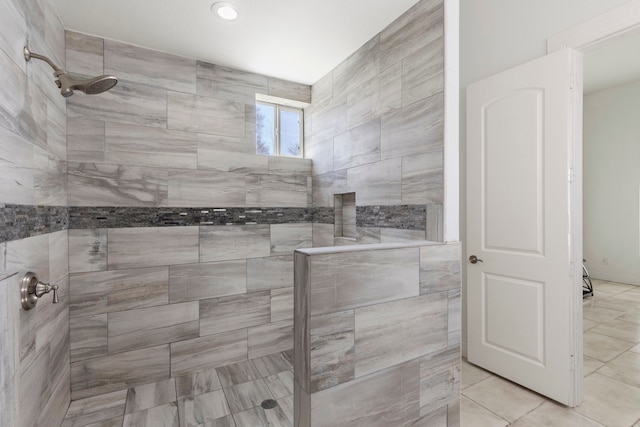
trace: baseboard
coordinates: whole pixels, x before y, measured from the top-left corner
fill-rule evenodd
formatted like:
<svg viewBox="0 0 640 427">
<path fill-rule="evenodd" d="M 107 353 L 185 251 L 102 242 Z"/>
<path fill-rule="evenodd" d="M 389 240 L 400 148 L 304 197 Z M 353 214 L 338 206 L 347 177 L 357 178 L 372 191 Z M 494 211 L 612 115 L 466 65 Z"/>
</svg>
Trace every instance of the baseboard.
<svg viewBox="0 0 640 427">
<path fill-rule="evenodd" d="M 640 277 L 629 276 L 617 274 L 614 273 L 595 270 L 593 268 L 589 268 L 589 272 L 592 279 L 596 279 L 600 280 L 611 281 L 639 286 L 640 286 Z"/>
</svg>

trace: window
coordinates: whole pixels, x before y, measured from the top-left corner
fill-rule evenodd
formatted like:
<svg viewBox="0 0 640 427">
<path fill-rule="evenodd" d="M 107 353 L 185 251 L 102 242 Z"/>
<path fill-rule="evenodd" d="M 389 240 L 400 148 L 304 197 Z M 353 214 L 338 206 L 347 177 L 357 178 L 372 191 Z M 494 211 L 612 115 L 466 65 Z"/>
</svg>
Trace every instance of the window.
<svg viewBox="0 0 640 427">
<path fill-rule="evenodd" d="M 296 157 L 303 157 L 303 113 L 302 109 L 268 102 L 256 101 L 256 153 L 261 155 Z"/>
</svg>

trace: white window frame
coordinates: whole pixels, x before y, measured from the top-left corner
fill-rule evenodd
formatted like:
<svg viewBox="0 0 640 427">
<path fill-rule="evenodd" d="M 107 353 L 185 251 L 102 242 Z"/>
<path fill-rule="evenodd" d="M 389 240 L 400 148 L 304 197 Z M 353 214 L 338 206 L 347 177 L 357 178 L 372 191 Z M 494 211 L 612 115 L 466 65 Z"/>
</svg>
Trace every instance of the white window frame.
<svg viewBox="0 0 640 427">
<path fill-rule="evenodd" d="M 304 111 L 302 108 L 298 108 L 261 100 L 257 100 L 255 105 L 264 105 L 274 107 L 274 151 L 273 156 L 289 157 L 294 158 L 304 158 Z M 299 130 L 300 152 L 300 156 L 291 156 L 282 154 L 281 149 L 280 118 L 281 111 L 297 113 L 299 116 L 300 123 Z"/>
</svg>

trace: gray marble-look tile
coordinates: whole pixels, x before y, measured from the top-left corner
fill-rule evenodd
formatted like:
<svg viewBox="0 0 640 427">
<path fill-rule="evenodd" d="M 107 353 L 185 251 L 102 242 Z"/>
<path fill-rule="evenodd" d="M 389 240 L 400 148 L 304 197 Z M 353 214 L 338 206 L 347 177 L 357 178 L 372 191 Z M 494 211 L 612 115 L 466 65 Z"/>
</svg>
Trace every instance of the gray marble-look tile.
<svg viewBox="0 0 640 427">
<path fill-rule="evenodd" d="M 176 377 L 175 381 L 177 397 L 181 397 L 185 396 L 190 397 L 211 392 L 222 388 L 217 371 L 215 369 L 201 370 L 191 372 L 185 375 Z"/>
<path fill-rule="evenodd" d="M 108 349 L 107 320 L 107 314 L 100 314 L 100 315 L 76 317 L 70 318 L 70 357 L 72 362 L 94 357 L 108 355 Z"/>
<path fill-rule="evenodd" d="M 455 404 L 459 403 L 460 395 L 460 365 L 457 364 L 444 370 L 436 372 L 432 370 L 426 370 L 421 369 L 420 392 L 420 414 L 424 415 L 431 412 L 435 409 L 450 404 Z"/>
<path fill-rule="evenodd" d="M 252 174 L 246 177 L 246 205 L 252 207 L 278 207 L 282 206 L 293 207 L 307 207 L 308 191 L 307 176 L 299 175 Z"/>
<path fill-rule="evenodd" d="M 311 393 L 353 380 L 355 373 L 355 317 L 354 310 L 345 311 L 319 315 L 311 317 L 309 325 L 310 345 L 310 382 L 309 389 Z"/>
<path fill-rule="evenodd" d="M 66 128 L 66 115 L 65 111 L 57 107 L 55 103 L 48 99 L 47 104 L 47 135 L 46 137 L 47 149 L 50 155 L 59 160 L 67 161 L 67 148 L 66 137 L 67 133 Z"/>
<path fill-rule="evenodd" d="M 303 159 L 301 158 L 294 158 L 275 156 L 267 156 L 268 162 L 268 173 L 278 175 L 298 175 L 311 176 L 312 162 L 310 158 Z"/>
<path fill-rule="evenodd" d="M 73 401 L 69 407 L 64 421 L 61 427 L 79 427 L 108 420 L 117 417 L 121 419 L 124 414 L 126 398 L 127 398 L 127 389 L 117 391 L 87 398 Z"/>
<path fill-rule="evenodd" d="M 226 261 L 170 266 L 169 271 L 169 296 L 171 303 L 207 299 L 232 295 L 242 294 L 247 291 L 247 261 L 243 260 Z"/>
<path fill-rule="evenodd" d="M 245 104 L 231 101 L 222 101 L 204 97 L 174 92 L 168 92 L 167 96 L 168 110 L 168 128 L 171 129 L 236 137 L 243 137 L 245 133 Z"/>
<path fill-rule="evenodd" d="M 200 144 L 198 151 L 198 169 L 205 170 L 213 170 L 223 172 L 237 172 L 233 175 L 220 175 L 228 179 L 237 179 L 236 184 L 243 187 L 241 191 L 242 202 L 244 205 L 244 189 L 245 181 L 244 176 L 240 176 L 239 173 L 248 174 L 264 174 L 268 173 L 268 157 L 255 154 L 250 154 L 227 151 L 223 151 Z"/>
<path fill-rule="evenodd" d="M 402 105 L 406 106 L 444 90 L 444 36 L 435 39 L 421 48 L 414 54 L 403 59 L 403 72 Z"/>
<path fill-rule="evenodd" d="M 117 123 L 105 123 L 105 162 L 126 165 L 189 169 L 197 169 L 197 136 L 193 133 L 136 125 Z"/>
<path fill-rule="evenodd" d="M 324 140 L 331 138 L 344 132 L 347 128 L 347 106 L 345 102 L 334 106 L 324 111 L 314 114 L 313 119 L 312 138 L 317 141 Z"/>
<path fill-rule="evenodd" d="M 415 360 L 398 366 L 315 393 L 311 397 L 311 408 L 310 425 L 318 427 L 387 427 L 391 425 L 403 425 L 419 417 L 420 386 L 419 381 L 419 362 Z"/>
<path fill-rule="evenodd" d="M 359 205 L 396 205 L 400 204 L 402 195 L 401 188 L 402 181 L 401 177 L 402 171 L 401 163 L 401 158 L 396 158 L 374 163 L 355 167 L 347 170 L 347 181 L 349 192 L 356 192 L 356 198 Z"/>
<path fill-rule="evenodd" d="M 398 63 L 356 88 L 347 95 L 347 128 L 350 129 L 363 124 L 369 121 L 389 114 L 400 109 L 402 101 L 402 70 L 401 63 Z"/>
<path fill-rule="evenodd" d="M 294 291 L 293 287 L 275 289 L 271 290 L 271 321 L 276 322 L 282 320 L 292 319 L 294 315 L 293 311 L 294 307 Z"/>
<path fill-rule="evenodd" d="M 73 162 L 103 163 L 105 160 L 105 122 L 98 120 L 91 120 L 69 117 L 67 120 L 67 151 L 68 161 Z"/>
<path fill-rule="evenodd" d="M 355 309 L 355 376 L 360 377 L 407 361 L 439 350 L 447 346 L 447 293 L 438 293 Z"/>
<path fill-rule="evenodd" d="M 449 334 L 456 331 L 461 331 L 462 327 L 461 326 L 462 319 L 461 310 L 461 290 L 459 289 L 448 290 L 448 312 L 447 319 L 448 325 L 447 329 Z"/>
<path fill-rule="evenodd" d="M 281 372 L 287 370 L 293 370 L 290 360 L 286 357 L 285 352 L 280 352 L 257 358 L 251 360 L 260 373 L 260 377 L 267 377 Z"/>
<path fill-rule="evenodd" d="M 277 427 L 290 427 L 293 425 L 282 408 L 278 406 L 272 409 L 264 409 L 259 406 L 240 412 L 233 415 L 236 427 L 270 426 Z"/>
<path fill-rule="evenodd" d="M 166 206 L 168 195 L 168 174 L 166 170 L 133 166 L 89 163 L 77 163 L 73 162 L 68 164 L 68 194 L 69 206 Z"/>
<path fill-rule="evenodd" d="M 340 171 L 332 172 L 321 175 L 314 175 L 312 181 L 313 192 L 312 199 L 314 207 L 334 207 L 334 194 L 347 193 L 347 170 L 342 170 Z"/>
<path fill-rule="evenodd" d="M 264 92 L 268 84 L 268 77 L 261 75 L 206 62 L 198 61 L 197 64 L 196 73 L 197 77 L 217 82 L 221 84 L 236 86 L 249 86 Z"/>
<path fill-rule="evenodd" d="M 284 255 L 292 255 L 295 249 L 304 248 L 308 248 L 312 246 L 312 223 L 291 223 L 289 224 L 275 224 L 271 225 L 271 256 Z"/>
<path fill-rule="evenodd" d="M 75 362 L 71 364 L 71 379 L 72 399 L 76 400 L 138 385 L 164 380 L 170 378 L 170 357 L 169 344 L 156 347 L 153 347 Z"/>
<path fill-rule="evenodd" d="M 231 414 L 226 398 L 222 390 L 216 390 L 211 392 L 197 395 L 190 397 L 180 397 L 178 400 L 178 405 L 180 416 L 180 425 L 187 427 L 209 425 L 210 422 L 214 422 L 219 419 L 224 419 Z"/>
<path fill-rule="evenodd" d="M 333 77 L 333 90 L 334 94 L 340 94 L 348 92 L 379 74 L 380 68 L 380 44 L 379 35 L 376 35 L 362 46 L 332 71 Z"/>
<path fill-rule="evenodd" d="M 403 157 L 402 162 L 402 204 L 416 204 L 443 203 L 444 195 L 444 168 L 443 163 L 444 159 L 442 150 L 437 150 L 423 155 Z"/>
<path fill-rule="evenodd" d="M 108 318 L 109 353 L 114 353 L 179 341 L 197 337 L 199 332 L 199 312 L 198 301 L 181 303 L 109 313 Z"/>
<path fill-rule="evenodd" d="M 273 399 L 273 396 L 263 379 L 257 379 L 257 380 L 246 382 L 223 389 L 232 413 L 234 414 L 260 405 L 262 401 L 269 399 Z"/>
<path fill-rule="evenodd" d="M 313 238 L 312 242 L 314 247 L 326 247 L 334 245 L 334 237 L 335 229 L 334 224 L 325 224 L 313 223 Z"/>
<path fill-rule="evenodd" d="M 248 358 L 253 359 L 289 349 L 293 347 L 293 320 L 285 320 L 277 322 L 270 323 L 254 327 L 248 328 Z"/>
<path fill-rule="evenodd" d="M 267 385 L 276 400 L 293 394 L 293 372 L 289 370 L 286 370 L 268 377 L 264 378 Z"/>
<path fill-rule="evenodd" d="M 443 27 L 443 3 L 438 0 L 428 0 L 419 2 L 394 21 L 380 33 L 380 65 L 382 70 L 404 58 L 411 56 L 423 46 L 433 40 L 442 37 Z"/>
<path fill-rule="evenodd" d="M 307 85 L 288 81 L 271 77 L 268 78 L 268 95 L 307 103 L 311 103 L 311 87 Z"/>
<path fill-rule="evenodd" d="M 34 181 L 35 169 L 32 163 L 35 147 L 26 140 L 12 132 L 0 126 L 0 138 L 3 142 L 0 146 L 0 166 L 2 170 L 2 174 L 0 174 L 0 196 L 5 203 L 27 204 L 30 205 L 35 203 Z M 0 50 L 0 57 L 3 55 Z"/>
<path fill-rule="evenodd" d="M 229 101 L 247 104 L 247 105 L 255 102 L 256 92 L 264 92 L 264 89 L 253 86 L 249 86 L 236 84 L 229 84 L 218 81 L 198 77 L 196 83 L 196 93 L 200 96 L 205 96 L 212 99 Z"/>
<path fill-rule="evenodd" d="M 269 322 L 270 318 L 270 294 L 266 291 L 261 292 L 255 292 L 242 295 L 230 296 L 200 301 L 200 336 L 209 335 L 227 331 L 240 329 L 264 324 Z"/>
<path fill-rule="evenodd" d="M 67 166 L 66 162 L 58 160 L 36 146 L 33 155 L 33 166 L 35 167 L 34 180 L 34 200 L 37 205 L 52 205 L 63 206 L 67 204 Z"/>
<path fill-rule="evenodd" d="M 241 207 L 245 206 L 245 175 L 240 173 L 212 171 L 199 171 L 190 171 L 170 172 L 168 179 L 168 202 L 170 206 L 189 206 L 201 207 L 214 206 Z"/>
<path fill-rule="evenodd" d="M 178 376 L 188 374 L 198 370 L 214 368 L 241 361 L 247 359 L 247 331 L 244 329 L 233 331 L 177 342 L 171 344 L 171 370 L 172 376 Z"/>
<path fill-rule="evenodd" d="M 293 255 L 283 256 L 246 259 L 247 277 L 247 291 L 254 291 L 293 287 Z"/>
<path fill-rule="evenodd" d="M 216 371 L 223 387 L 229 387 L 251 381 L 261 378 L 260 372 L 251 359 L 217 368 Z"/>
<path fill-rule="evenodd" d="M 425 231 L 421 230 L 409 230 L 390 228 L 380 228 L 380 239 L 381 243 L 405 243 L 425 240 Z"/>
<path fill-rule="evenodd" d="M 70 314 L 71 318 L 133 309 L 168 304 L 168 274 L 167 267 L 146 268 L 70 274 Z"/>
<path fill-rule="evenodd" d="M 108 233 L 108 265 L 110 269 L 118 269 L 165 265 L 186 264 L 198 262 L 199 227 L 187 227 L 147 228 L 149 227 L 114 229 L 110 229 Z"/>
<path fill-rule="evenodd" d="M 418 248 L 395 248 L 389 249 L 316 255 L 311 258 L 310 285 L 310 310 L 313 315 L 332 312 L 413 297 L 419 295 L 418 272 Z"/>
<path fill-rule="evenodd" d="M 204 262 L 265 257 L 270 255 L 270 225 L 235 225 L 233 226 L 204 226 L 200 227 L 200 262 Z"/>
<path fill-rule="evenodd" d="M 209 162 L 215 162 L 214 156 L 218 153 L 235 153 L 248 154 L 256 156 L 256 143 L 255 138 L 250 138 L 247 134 L 243 137 L 234 137 L 199 133 L 197 134 L 198 142 L 198 157 L 199 165 L 199 169 L 208 169 Z"/>
<path fill-rule="evenodd" d="M 344 169 L 374 162 L 380 161 L 380 119 L 375 119 L 335 137 L 333 144 L 333 161 L 334 169 Z"/>
<path fill-rule="evenodd" d="M 179 427 L 180 423 L 179 424 L 178 408 L 176 402 L 172 402 L 163 405 L 125 415 L 123 423 L 123 427 Z"/>
<path fill-rule="evenodd" d="M 96 271 L 107 270 L 107 229 L 90 229 L 88 230 L 69 230 L 69 273 Z"/>
<path fill-rule="evenodd" d="M 461 246 L 458 244 L 448 244 L 444 245 L 420 246 L 420 293 L 423 294 L 442 291 L 459 289 L 461 285 L 461 279 L 460 275 L 461 267 Z"/>
<path fill-rule="evenodd" d="M 176 401 L 176 387 L 174 378 L 154 383 L 129 388 L 126 401 L 125 414 L 129 414 L 169 403 Z"/>
<path fill-rule="evenodd" d="M 111 40 L 104 39 L 104 65 L 105 73 L 116 75 L 119 79 L 147 85 L 156 86 L 171 90 L 190 93 L 195 93 L 196 87 L 196 60 L 186 58 Z"/>
<path fill-rule="evenodd" d="M 63 230 L 49 234 L 49 265 L 50 281 L 55 283 L 66 277 L 69 273 L 68 269 L 69 265 L 68 256 L 68 230 Z"/>
<path fill-rule="evenodd" d="M 413 156 L 426 153 L 442 147 L 444 135 L 443 121 L 444 115 L 444 95 L 440 93 L 383 116 L 381 128 L 381 158 L 386 159 L 401 156 Z"/>
<path fill-rule="evenodd" d="M 69 98 L 67 105 L 67 111 L 68 117 L 91 119 L 112 122 L 136 124 L 148 126 L 167 127 L 167 90 L 120 81 L 115 87 L 97 97 L 85 96 L 77 96 Z"/>
<path fill-rule="evenodd" d="M 320 175 L 332 172 L 334 170 L 333 161 L 333 138 L 332 137 L 322 140 L 312 139 L 310 138 L 305 140 L 304 150 L 306 158 L 313 159 L 312 164 L 312 176 Z"/>
<path fill-rule="evenodd" d="M 65 46 L 66 60 L 66 67 L 76 73 L 86 75 L 100 75 L 104 74 L 103 62 L 104 56 L 104 40 L 101 38 L 66 30 L 65 34 L 66 48 Z"/>
<path fill-rule="evenodd" d="M 15 63 L 21 65 L 24 72 L 26 68 L 26 63 L 20 64 L 22 49 L 24 47 L 26 36 L 29 31 L 27 19 L 25 15 L 25 11 L 20 1 L 5 1 L 0 6 L 0 14 L 3 18 L 3 30 L 0 36 L 0 48 L 5 52 L 13 53 L 12 57 Z"/>
</svg>

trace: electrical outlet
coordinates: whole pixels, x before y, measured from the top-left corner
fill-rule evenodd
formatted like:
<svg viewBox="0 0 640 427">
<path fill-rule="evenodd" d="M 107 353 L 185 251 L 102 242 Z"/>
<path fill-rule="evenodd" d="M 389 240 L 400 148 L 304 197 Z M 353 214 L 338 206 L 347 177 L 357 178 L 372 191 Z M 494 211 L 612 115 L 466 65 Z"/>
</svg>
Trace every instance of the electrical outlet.
<svg viewBox="0 0 640 427">
<path fill-rule="evenodd" d="M 609 262 L 608 259 L 609 258 L 603 257 L 602 260 L 602 265 L 603 265 L 607 266 Z"/>
</svg>

